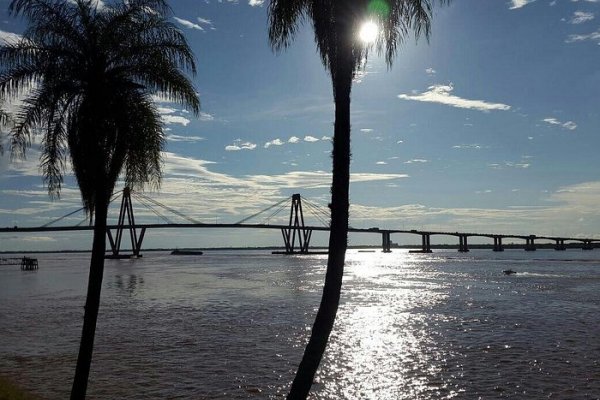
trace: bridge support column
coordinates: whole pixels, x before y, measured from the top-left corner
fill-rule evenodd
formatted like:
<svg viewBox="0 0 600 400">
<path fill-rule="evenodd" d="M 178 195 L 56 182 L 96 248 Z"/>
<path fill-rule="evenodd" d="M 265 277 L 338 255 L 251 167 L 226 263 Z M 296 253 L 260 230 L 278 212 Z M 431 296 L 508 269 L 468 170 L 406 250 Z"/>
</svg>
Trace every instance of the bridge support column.
<svg viewBox="0 0 600 400">
<path fill-rule="evenodd" d="M 530 236 L 526 238 L 526 242 L 525 251 L 536 251 L 535 243 L 534 242 L 535 236 Z"/>
<path fill-rule="evenodd" d="M 110 229 L 107 229 L 107 235 L 111 249 L 112 255 L 106 255 L 105 258 L 136 258 L 141 257 L 141 247 L 145 234 L 146 228 L 142 228 L 138 238 L 131 199 L 130 190 L 127 186 L 123 191 L 121 206 L 119 216 L 116 233 L 114 239 Z M 132 254 L 125 255 L 121 254 L 121 244 L 123 236 L 123 232 L 126 228 L 129 232 L 131 242 Z M 125 218 L 127 218 L 127 223 L 125 222 Z"/>
<path fill-rule="evenodd" d="M 555 244 L 554 249 L 557 251 L 562 251 L 566 250 L 566 246 L 564 242 L 564 239 L 555 239 Z"/>
<path fill-rule="evenodd" d="M 501 252 L 504 251 L 504 248 L 502 244 L 502 237 L 497 236 L 493 237 L 494 240 L 494 244 L 493 251 L 497 252 Z"/>
<path fill-rule="evenodd" d="M 306 229 L 304 223 L 301 199 L 300 194 L 294 194 L 292 197 L 292 202 L 290 210 L 289 227 L 281 229 L 285 247 L 285 254 L 292 254 L 299 253 L 304 254 L 308 253 L 309 245 L 312 234 L 312 229 Z M 296 247 L 296 238 L 298 241 L 298 247 Z"/>
<path fill-rule="evenodd" d="M 467 241 L 467 235 L 459 235 L 459 247 L 458 251 L 461 252 L 469 252 Z"/>
<path fill-rule="evenodd" d="M 582 250 L 591 250 L 593 249 L 593 245 L 591 241 L 587 240 L 585 241 L 584 241 L 582 246 Z"/>
<path fill-rule="evenodd" d="M 430 239 L 430 234 L 424 234 L 426 233 L 422 234 L 422 248 L 421 252 L 424 253 L 430 253 L 432 252 L 431 248 Z"/>
<path fill-rule="evenodd" d="M 382 233 L 382 251 L 385 253 L 390 253 L 391 251 L 391 244 L 390 233 L 389 231 L 385 231 L 383 232 Z"/>
</svg>

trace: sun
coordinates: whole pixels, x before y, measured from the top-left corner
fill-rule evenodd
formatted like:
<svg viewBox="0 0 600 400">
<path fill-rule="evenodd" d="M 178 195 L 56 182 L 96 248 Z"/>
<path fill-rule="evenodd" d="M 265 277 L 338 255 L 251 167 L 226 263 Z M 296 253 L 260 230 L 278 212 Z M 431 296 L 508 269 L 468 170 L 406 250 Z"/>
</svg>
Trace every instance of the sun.
<svg viewBox="0 0 600 400">
<path fill-rule="evenodd" d="M 366 44 L 370 44 L 375 42 L 379 33 L 379 28 L 377 24 L 370 20 L 363 23 L 360 29 L 359 33 L 359 37 L 362 42 Z"/>
</svg>

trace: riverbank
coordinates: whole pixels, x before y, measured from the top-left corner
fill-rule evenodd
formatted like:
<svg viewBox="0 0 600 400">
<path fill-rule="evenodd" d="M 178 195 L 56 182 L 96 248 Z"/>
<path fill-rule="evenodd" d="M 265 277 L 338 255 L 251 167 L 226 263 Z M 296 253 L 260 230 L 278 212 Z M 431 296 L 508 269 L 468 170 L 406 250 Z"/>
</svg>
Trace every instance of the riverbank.
<svg viewBox="0 0 600 400">
<path fill-rule="evenodd" d="M 6 377 L 0 376 L 0 400 L 41 400 L 41 398 L 32 394 L 27 391 L 23 389 L 13 382 Z"/>
</svg>

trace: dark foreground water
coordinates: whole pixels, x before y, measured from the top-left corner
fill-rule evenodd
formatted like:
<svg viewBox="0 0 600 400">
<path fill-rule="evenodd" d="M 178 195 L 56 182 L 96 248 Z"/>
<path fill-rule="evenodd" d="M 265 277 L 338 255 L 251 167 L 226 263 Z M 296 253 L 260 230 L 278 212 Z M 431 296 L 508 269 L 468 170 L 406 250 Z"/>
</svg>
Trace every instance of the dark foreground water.
<svg viewBox="0 0 600 400">
<path fill-rule="evenodd" d="M 338 319 L 311 399 L 546 399 L 600 399 L 600 252 L 538 250 L 535 254 L 516 249 L 499 254 L 482 249 L 464 255 L 454 252 L 412 255 L 399 250 L 391 254 L 349 252 Z M 257 252 L 208 252 L 201 256 L 171 256 L 164 253 L 147 253 L 141 260 L 107 261 L 94 357 L 88 394 L 91 399 L 265 399 L 284 397 L 302 353 L 319 300 L 325 267 L 325 256 L 286 257 Z M 38 255 L 40 270 L 22 273 L 17 266 L 0 266 L 0 375 L 8 376 L 47 399 L 68 398 L 80 336 L 89 254 L 67 255 Z M 519 274 L 504 276 L 502 270 L 512 268 Z"/>
</svg>

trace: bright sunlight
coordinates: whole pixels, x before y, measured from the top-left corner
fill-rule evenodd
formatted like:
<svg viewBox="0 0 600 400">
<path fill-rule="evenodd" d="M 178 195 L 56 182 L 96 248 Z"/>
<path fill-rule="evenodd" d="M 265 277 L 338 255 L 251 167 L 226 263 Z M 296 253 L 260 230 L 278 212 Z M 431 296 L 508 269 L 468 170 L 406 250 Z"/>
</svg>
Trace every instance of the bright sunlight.
<svg viewBox="0 0 600 400">
<path fill-rule="evenodd" d="M 375 42 L 379 33 L 379 28 L 377 24 L 371 20 L 370 20 L 363 23 L 361 27 L 359 32 L 359 36 L 360 40 L 366 44 L 370 44 Z"/>
</svg>

